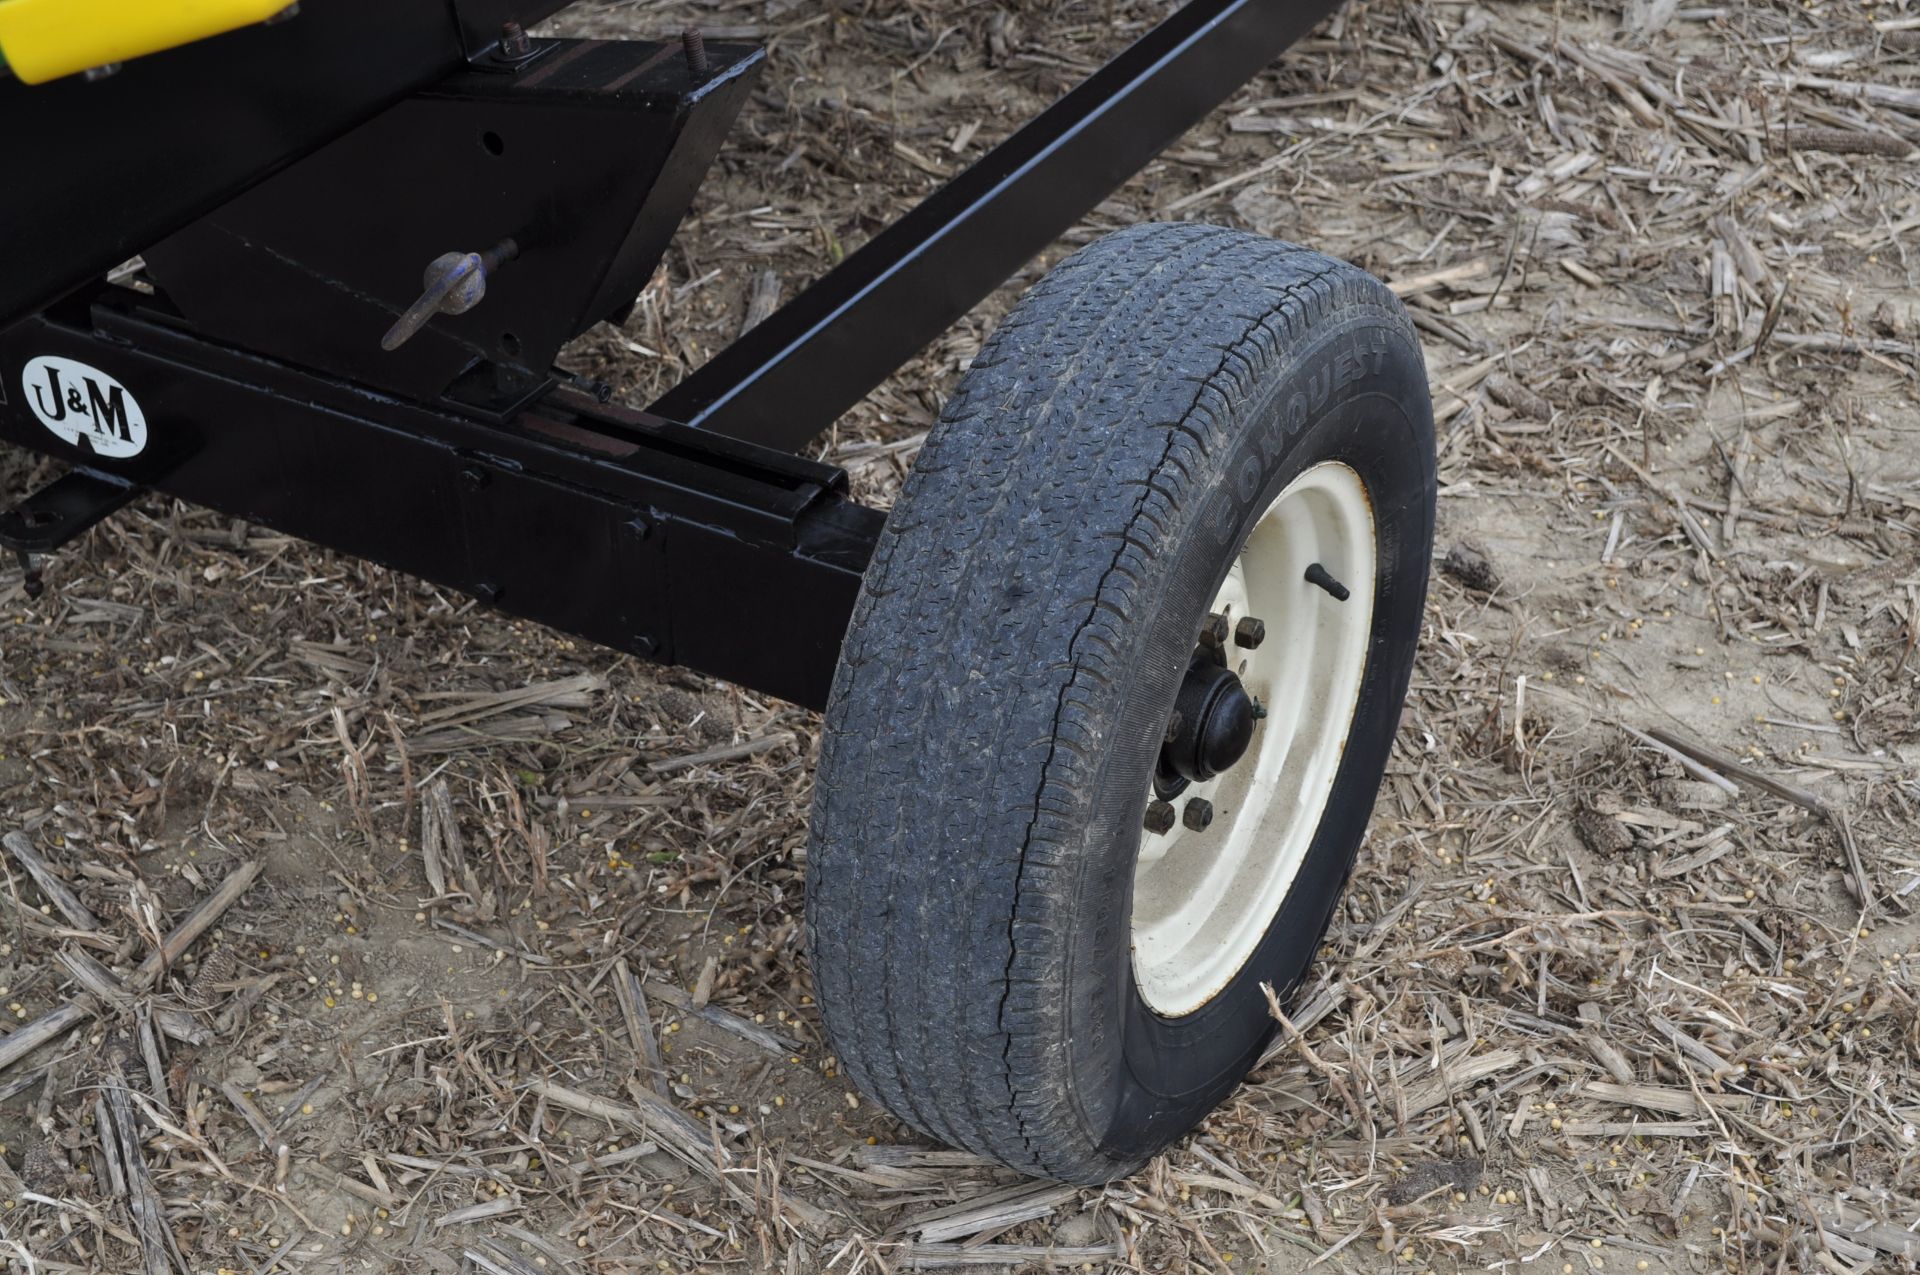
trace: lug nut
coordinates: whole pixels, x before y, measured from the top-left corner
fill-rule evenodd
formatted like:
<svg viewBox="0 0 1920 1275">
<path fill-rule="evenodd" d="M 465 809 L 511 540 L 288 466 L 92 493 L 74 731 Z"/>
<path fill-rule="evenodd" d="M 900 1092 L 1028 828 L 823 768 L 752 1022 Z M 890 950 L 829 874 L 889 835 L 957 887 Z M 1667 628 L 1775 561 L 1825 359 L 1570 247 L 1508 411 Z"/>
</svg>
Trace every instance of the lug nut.
<svg viewBox="0 0 1920 1275">
<path fill-rule="evenodd" d="M 1229 625 L 1226 615 L 1219 613 L 1210 613 L 1202 625 L 1199 639 L 1202 646 L 1219 647 L 1225 644 L 1229 635 Z"/>
<path fill-rule="evenodd" d="M 1234 627 L 1234 641 L 1236 645 L 1251 650 L 1259 647 L 1264 640 L 1266 632 L 1264 622 L 1257 618 L 1249 616 L 1240 619 Z"/>
<path fill-rule="evenodd" d="M 1150 802 L 1146 810 L 1143 822 L 1145 828 L 1150 834 L 1163 835 L 1173 828 L 1175 820 L 1175 810 L 1171 803 L 1157 799 Z"/>
<path fill-rule="evenodd" d="M 1205 831 L 1210 825 L 1214 816 L 1213 808 L 1210 802 L 1203 798 L 1194 798 L 1187 801 L 1182 812 L 1182 821 L 1186 828 L 1195 831 Z"/>
</svg>

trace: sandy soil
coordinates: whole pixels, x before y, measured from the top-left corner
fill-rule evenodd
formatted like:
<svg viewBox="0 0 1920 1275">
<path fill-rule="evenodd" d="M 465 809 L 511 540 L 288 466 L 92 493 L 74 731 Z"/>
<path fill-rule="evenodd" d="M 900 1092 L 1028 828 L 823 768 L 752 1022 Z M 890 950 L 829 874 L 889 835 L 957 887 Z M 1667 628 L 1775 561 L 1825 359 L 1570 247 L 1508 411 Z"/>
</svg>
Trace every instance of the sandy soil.
<svg viewBox="0 0 1920 1275">
<path fill-rule="evenodd" d="M 74 1004 L 90 959 L 125 983 L 183 915 L 238 873 L 239 898 L 142 993 L 88 1011 L 0 1077 L 0 1259 L 17 1270 L 135 1270 L 142 1211 L 105 1145 L 128 1128 L 152 1181 L 145 1208 L 183 1271 L 1021 1270 L 1856 1271 L 1910 1267 L 1920 1251 L 1914 887 L 1920 883 L 1920 262 L 1920 10 L 1831 3 L 1384 4 L 1352 6 L 1099 210 L 1023 278 L 1103 231 L 1148 218 L 1215 220 L 1314 244 L 1394 281 L 1425 329 L 1442 443 L 1439 564 L 1415 688 L 1356 878 L 1290 1036 L 1201 1132 L 1136 1178 L 1096 1191 L 1033 1183 L 917 1140 L 849 1088 L 819 1038 L 798 927 L 814 716 L 488 614 L 466 599 L 230 520 L 149 497 L 55 560 L 39 602 L 0 570 L 0 831 L 21 833 L 85 911 L 68 913 L 9 856 L 0 917 L 0 1003 L 15 1030 Z M 687 24 L 771 45 L 770 66 L 717 175 L 628 325 L 583 337 L 566 359 L 640 405 L 739 331 L 756 294 L 792 294 L 1139 31 L 1160 9 L 1135 3 L 844 5 L 580 5 L 555 30 L 654 37 Z M 851 414 L 820 449 L 883 503 L 1017 280 Z M 8 490 L 47 471 L 7 454 Z M 1709 760 L 1685 768 L 1654 731 Z"/>
</svg>

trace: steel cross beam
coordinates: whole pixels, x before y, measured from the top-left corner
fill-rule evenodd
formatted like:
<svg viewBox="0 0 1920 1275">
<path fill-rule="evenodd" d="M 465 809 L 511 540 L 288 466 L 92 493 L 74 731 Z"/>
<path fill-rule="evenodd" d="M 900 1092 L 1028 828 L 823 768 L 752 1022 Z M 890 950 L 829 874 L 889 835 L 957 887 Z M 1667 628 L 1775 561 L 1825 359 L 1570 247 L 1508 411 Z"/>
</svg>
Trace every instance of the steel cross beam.
<svg viewBox="0 0 1920 1275">
<path fill-rule="evenodd" d="M 49 551 L 148 487 L 466 592 L 492 606 L 633 655 L 684 665 L 809 707 L 823 708 L 835 670 L 842 637 L 884 515 L 850 501 L 841 470 L 556 391 L 502 426 L 207 341 L 137 295 L 110 286 L 0 331 L 0 375 L 19 393 L 12 410 L 0 405 L 0 441 L 55 455 L 76 468 L 0 518 L 0 546 L 35 554 Z M 106 408 L 88 411 L 87 397 L 112 406 L 111 420 L 124 431 L 136 411 L 145 447 L 131 455 L 69 440 L 106 438 Z"/>
<path fill-rule="evenodd" d="M 1339 0 L 1192 0 L 1052 106 L 666 394 L 650 410 L 666 418 L 776 448 L 799 450 L 1250 79 L 1336 7 Z"/>
</svg>

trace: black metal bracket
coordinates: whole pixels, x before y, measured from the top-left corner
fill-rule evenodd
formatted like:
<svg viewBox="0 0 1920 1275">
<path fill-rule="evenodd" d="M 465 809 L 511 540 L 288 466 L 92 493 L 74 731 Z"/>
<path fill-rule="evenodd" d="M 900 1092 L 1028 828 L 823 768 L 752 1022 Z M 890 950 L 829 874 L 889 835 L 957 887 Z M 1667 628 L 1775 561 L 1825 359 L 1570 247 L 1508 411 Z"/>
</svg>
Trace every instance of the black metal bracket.
<svg viewBox="0 0 1920 1275">
<path fill-rule="evenodd" d="M 0 77 L 0 111 L 9 145 L 7 198 L 0 199 L 0 328 L 32 314 L 409 94 L 452 75 L 495 45 L 506 19 L 531 26 L 564 6 L 568 0 L 468 0 L 398 3 L 393 0 L 326 0 L 302 5 L 297 15 L 131 61 L 104 81 L 75 76 L 36 86 Z"/>
<path fill-rule="evenodd" d="M 22 569 L 27 596 L 38 597 L 43 588 L 37 557 L 54 551 L 80 536 L 89 528 L 121 508 L 138 494 L 138 488 L 123 479 L 77 468 L 66 473 L 9 510 L 0 511 L 0 549 L 11 551 Z"/>
<path fill-rule="evenodd" d="M 471 410 L 504 418 L 546 388 L 547 372 L 563 343 L 626 307 L 647 282 L 746 97 L 765 55 L 739 44 L 707 45 L 708 72 L 695 78 L 678 43 L 540 39 L 517 70 L 466 70 L 417 93 L 143 252 L 150 277 L 190 323 L 205 335 L 414 399 L 437 400 L 459 381 L 459 399 Z M 381 339 L 422 295 L 423 275 L 437 259 L 494 250 L 510 245 L 478 279 L 478 294 L 456 312 L 449 306 L 391 349 Z"/>
<path fill-rule="evenodd" d="M 85 469 L 74 469 L 0 514 L 0 547 L 21 554 L 48 554 L 77 538 L 94 525 L 126 505 L 139 494 L 139 488 L 122 478 Z"/>
</svg>

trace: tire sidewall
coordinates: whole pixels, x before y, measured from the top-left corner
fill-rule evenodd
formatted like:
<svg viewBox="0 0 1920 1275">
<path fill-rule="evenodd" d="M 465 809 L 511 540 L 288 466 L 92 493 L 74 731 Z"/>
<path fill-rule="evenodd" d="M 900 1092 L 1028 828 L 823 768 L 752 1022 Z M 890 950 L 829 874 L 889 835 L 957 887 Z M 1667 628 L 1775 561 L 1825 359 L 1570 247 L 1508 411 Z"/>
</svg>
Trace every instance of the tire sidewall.
<svg viewBox="0 0 1920 1275">
<path fill-rule="evenodd" d="M 1303 976 L 1326 929 L 1366 828 L 1409 680 L 1424 604 L 1433 521 L 1434 452 L 1423 361 L 1401 318 L 1379 305 L 1362 305 L 1321 329 L 1245 404 L 1224 416 L 1225 438 L 1210 440 L 1211 467 L 1185 476 L 1181 519 L 1167 531 L 1160 576 L 1146 592 L 1161 599 L 1150 623 L 1141 626 L 1132 677 L 1117 689 L 1113 733 L 1095 789 L 1079 903 L 1068 945 L 1069 1048 L 1085 1127 L 1101 1134 L 1102 1153 L 1130 1166 L 1142 1163 L 1213 1108 L 1254 1063 L 1274 1028 L 1261 982 L 1284 997 Z M 1158 744 L 1207 608 L 1256 522 L 1287 485 L 1315 463 L 1344 462 L 1360 476 L 1375 516 L 1376 590 L 1367 657 L 1346 746 L 1319 825 L 1288 894 L 1257 949 L 1221 992 L 1192 1014 L 1167 1019 L 1144 1003 L 1135 980 L 1130 947 L 1133 874 Z"/>
</svg>

